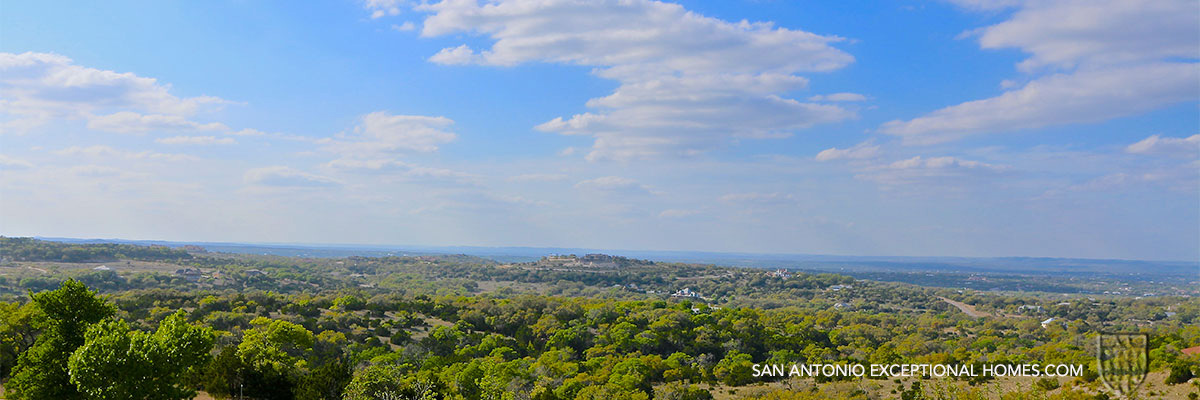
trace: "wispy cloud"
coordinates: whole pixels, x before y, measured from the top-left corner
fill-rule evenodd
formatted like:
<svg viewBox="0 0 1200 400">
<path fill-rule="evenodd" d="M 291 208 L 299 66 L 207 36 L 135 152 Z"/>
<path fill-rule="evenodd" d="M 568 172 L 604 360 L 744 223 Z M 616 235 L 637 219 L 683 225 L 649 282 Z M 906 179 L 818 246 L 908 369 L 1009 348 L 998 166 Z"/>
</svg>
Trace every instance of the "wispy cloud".
<svg viewBox="0 0 1200 400">
<path fill-rule="evenodd" d="M 1186 138 L 1164 137 L 1157 135 L 1153 135 L 1126 147 L 1126 152 L 1135 154 L 1156 155 L 1162 155 L 1187 158 L 1196 158 L 1200 157 L 1200 133 Z"/>
<path fill-rule="evenodd" d="M 172 145 L 227 145 L 237 143 L 234 139 L 226 137 L 224 138 L 219 138 L 212 136 L 176 136 L 172 137 L 155 139 L 156 143 Z"/>
<path fill-rule="evenodd" d="M 285 166 L 271 166 L 251 169 L 244 174 L 244 182 L 253 185 L 277 187 L 327 187 L 339 185 L 339 182 L 330 178 L 309 173 Z"/>
</svg>

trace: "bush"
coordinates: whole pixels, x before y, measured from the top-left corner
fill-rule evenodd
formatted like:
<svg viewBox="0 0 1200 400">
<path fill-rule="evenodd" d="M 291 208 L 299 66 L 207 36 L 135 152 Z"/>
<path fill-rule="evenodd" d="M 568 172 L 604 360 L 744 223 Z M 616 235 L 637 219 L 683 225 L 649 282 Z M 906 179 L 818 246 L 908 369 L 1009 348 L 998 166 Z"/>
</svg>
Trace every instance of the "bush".
<svg viewBox="0 0 1200 400">
<path fill-rule="evenodd" d="M 1044 377 L 1045 378 L 1041 378 L 1035 382 L 1035 387 L 1044 391 L 1048 391 L 1056 389 L 1060 387 L 1060 383 L 1056 379 Z"/>
<path fill-rule="evenodd" d="M 1169 376 L 1166 378 L 1165 383 L 1171 385 L 1182 383 L 1184 383 L 1193 378 L 1191 368 L 1188 364 L 1180 362 L 1172 364 Z"/>
</svg>

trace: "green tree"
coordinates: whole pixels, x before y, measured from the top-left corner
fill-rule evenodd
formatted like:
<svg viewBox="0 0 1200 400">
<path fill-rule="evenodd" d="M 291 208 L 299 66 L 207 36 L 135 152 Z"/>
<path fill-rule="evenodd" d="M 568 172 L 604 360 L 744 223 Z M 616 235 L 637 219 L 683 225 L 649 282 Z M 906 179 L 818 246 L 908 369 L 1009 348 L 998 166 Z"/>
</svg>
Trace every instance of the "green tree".
<svg viewBox="0 0 1200 400">
<path fill-rule="evenodd" d="M 392 365 L 377 365 L 358 370 L 351 381 L 346 387 L 343 396 L 344 400 L 410 399 L 417 400 L 432 400 L 440 398 L 439 393 L 447 392 L 451 389 L 446 387 L 435 377 L 425 371 L 414 374 L 406 374 L 404 367 Z"/>
<path fill-rule="evenodd" d="M 89 326 L 113 315 L 114 308 L 83 284 L 72 279 L 67 279 L 56 290 L 43 292 L 31 295 L 33 302 L 44 316 L 40 324 L 43 331 L 31 348 L 20 356 L 10 381 L 6 384 L 7 396 L 14 399 L 45 400 L 68 400 L 85 398 L 71 382 L 68 370 L 68 359 L 75 350 L 84 343 L 84 335 Z"/>
<path fill-rule="evenodd" d="M 713 372 L 716 378 L 720 380 L 727 385 L 738 386 L 750 383 L 753 379 L 753 374 L 752 367 L 753 363 L 751 355 L 735 351 L 731 351 L 714 367 Z"/>
<path fill-rule="evenodd" d="M 16 364 L 18 356 L 30 348 L 35 342 L 38 330 L 37 326 L 44 325 L 39 320 L 42 316 L 35 303 L 27 303 L 23 305 L 16 303 L 0 302 L 0 379 L 8 378 Z"/>
<path fill-rule="evenodd" d="M 352 378 L 352 369 L 347 359 L 343 358 L 336 358 L 316 368 L 310 373 L 302 378 L 296 389 L 296 398 L 300 400 L 340 400 L 345 388 Z"/>
<path fill-rule="evenodd" d="M 124 321 L 106 321 L 95 324 L 86 332 L 84 344 L 71 355 L 68 363 L 71 380 L 79 390 L 90 397 L 115 400 L 124 399 L 189 399 L 195 397 L 195 390 L 181 385 L 185 374 L 191 373 L 207 363 L 214 338 L 211 329 L 189 325 L 186 321 L 184 312 L 180 311 L 163 320 L 155 333 L 132 331 Z"/>
<path fill-rule="evenodd" d="M 667 400 L 712 400 L 713 396 L 710 392 L 700 387 L 693 385 L 674 382 L 660 387 L 656 389 L 654 399 Z"/>
<path fill-rule="evenodd" d="M 274 320 L 264 317 L 258 317 L 250 322 L 254 327 L 245 332 L 242 343 L 238 346 L 238 355 L 247 363 L 259 369 L 274 371 L 286 376 L 291 376 L 306 369 L 307 361 L 303 358 L 312 348 L 314 344 L 314 337 L 312 333 L 302 326 L 290 322 L 279 320 Z"/>
</svg>

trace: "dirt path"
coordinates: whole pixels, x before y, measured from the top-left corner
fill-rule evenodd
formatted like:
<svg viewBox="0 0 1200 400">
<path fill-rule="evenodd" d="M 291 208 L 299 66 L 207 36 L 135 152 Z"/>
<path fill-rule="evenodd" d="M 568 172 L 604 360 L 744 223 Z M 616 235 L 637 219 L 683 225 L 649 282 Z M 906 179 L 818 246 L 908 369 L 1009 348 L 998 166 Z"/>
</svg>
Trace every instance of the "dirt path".
<svg viewBox="0 0 1200 400">
<path fill-rule="evenodd" d="M 943 297 L 937 297 L 949 304 L 954 306 L 972 318 L 979 318 L 984 317 L 991 316 L 991 314 L 980 312 L 975 309 L 975 307 L 961 302 L 956 301 Z"/>
</svg>

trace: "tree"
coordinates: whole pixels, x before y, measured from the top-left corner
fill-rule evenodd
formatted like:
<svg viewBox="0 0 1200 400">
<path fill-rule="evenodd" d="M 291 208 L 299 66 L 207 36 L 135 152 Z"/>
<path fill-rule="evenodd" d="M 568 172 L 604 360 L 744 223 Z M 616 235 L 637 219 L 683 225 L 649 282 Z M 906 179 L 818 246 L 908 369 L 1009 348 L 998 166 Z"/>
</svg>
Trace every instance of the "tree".
<svg viewBox="0 0 1200 400">
<path fill-rule="evenodd" d="M 660 387 L 656 389 L 654 398 L 664 400 L 709 400 L 713 399 L 712 393 L 700 387 L 693 385 L 674 382 Z"/>
<path fill-rule="evenodd" d="M 302 326 L 290 322 L 279 320 L 274 320 L 264 317 L 258 317 L 251 321 L 254 328 L 247 330 L 244 334 L 242 343 L 238 347 L 238 355 L 247 363 L 259 369 L 271 370 L 286 376 L 292 376 L 306 367 L 307 363 L 303 356 L 314 346 L 314 337 L 312 333 Z"/>
<path fill-rule="evenodd" d="M 39 321 L 42 316 L 35 303 L 28 303 L 24 304 L 0 302 L 0 379 L 8 378 L 16 364 L 18 356 L 30 348 L 35 342 L 37 335 L 38 327 L 45 324 Z"/>
<path fill-rule="evenodd" d="M 307 370 L 309 360 L 304 356 L 311 356 L 314 343 L 314 335 L 304 327 L 290 322 L 262 317 L 258 317 L 251 321 L 252 328 L 244 332 L 242 341 L 237 348 L 237 353 L 240 363 L 237 378 L 245 395 L 267 399 L 290 399 L 294 397 L 293 388 Z"/>
<path fill-rule="evenodd" d="M 343 358 L 337 358 L 316 368 L 309 374 L 303 377 L 296 389 L 296 398 L 300 400 L 340 400 L 345 388 L 352 378 L 352 369 L 347 359 Z"/>
<path fill-rule="evenodd" d="M 154 334 L 132 330 L 124 321 L 106 321 L 95 324 L 87 331 L 84 344 L 71 355 L 68 363 L 71 380 L 81 392 L 93 398 L 112 399 L 189 399 L 195 397 L 195 390 L 180 385 L 184 375 L 193 372 L 206 363 L 213 344 L 214 336 L 210 329 L 188 325 L 182 310 L 163 320 Z"/>
<path fill-rule="evenodd" d="M 343 399 L 348 400 L 410 399 L 417 400 L 431 400 L 441 398 L 438 394 L 450 391 L 437 378 L 424 371 L 414 374 L 406 374 L 404 367 L 392 365 L 377 365 L 358 370 L 349 384 L 345 388 Z"/>
<path fill-rule="evenodd" d="M 734 351 L 730 351 L 714 368 L 713 373 L 717 379 L 728 385 L 737 386 L 747 384 L 753 380 L 751 367 L 753 364 L 751 355 Z"/>
<path fill-rule="evenodd" d="M 63 400 L 80 399 L 84 397 L 71 382 L 68 371 L 68 359 L 75 350 L 84 343 L 84 335 L 89 325 L 96 323 L 113 315 L 115 309 L 83 284 L 72 279 L 67 279 L 55 290 L 38 293 L 31 296 L 34 303 L 45 317 L 41 322 L 43 331 L 31 348 L 20 356 L 11 379 L 6 385 L 9 392 L 5 394 L 14 399 L 45 400 Z"/>
</svg>

